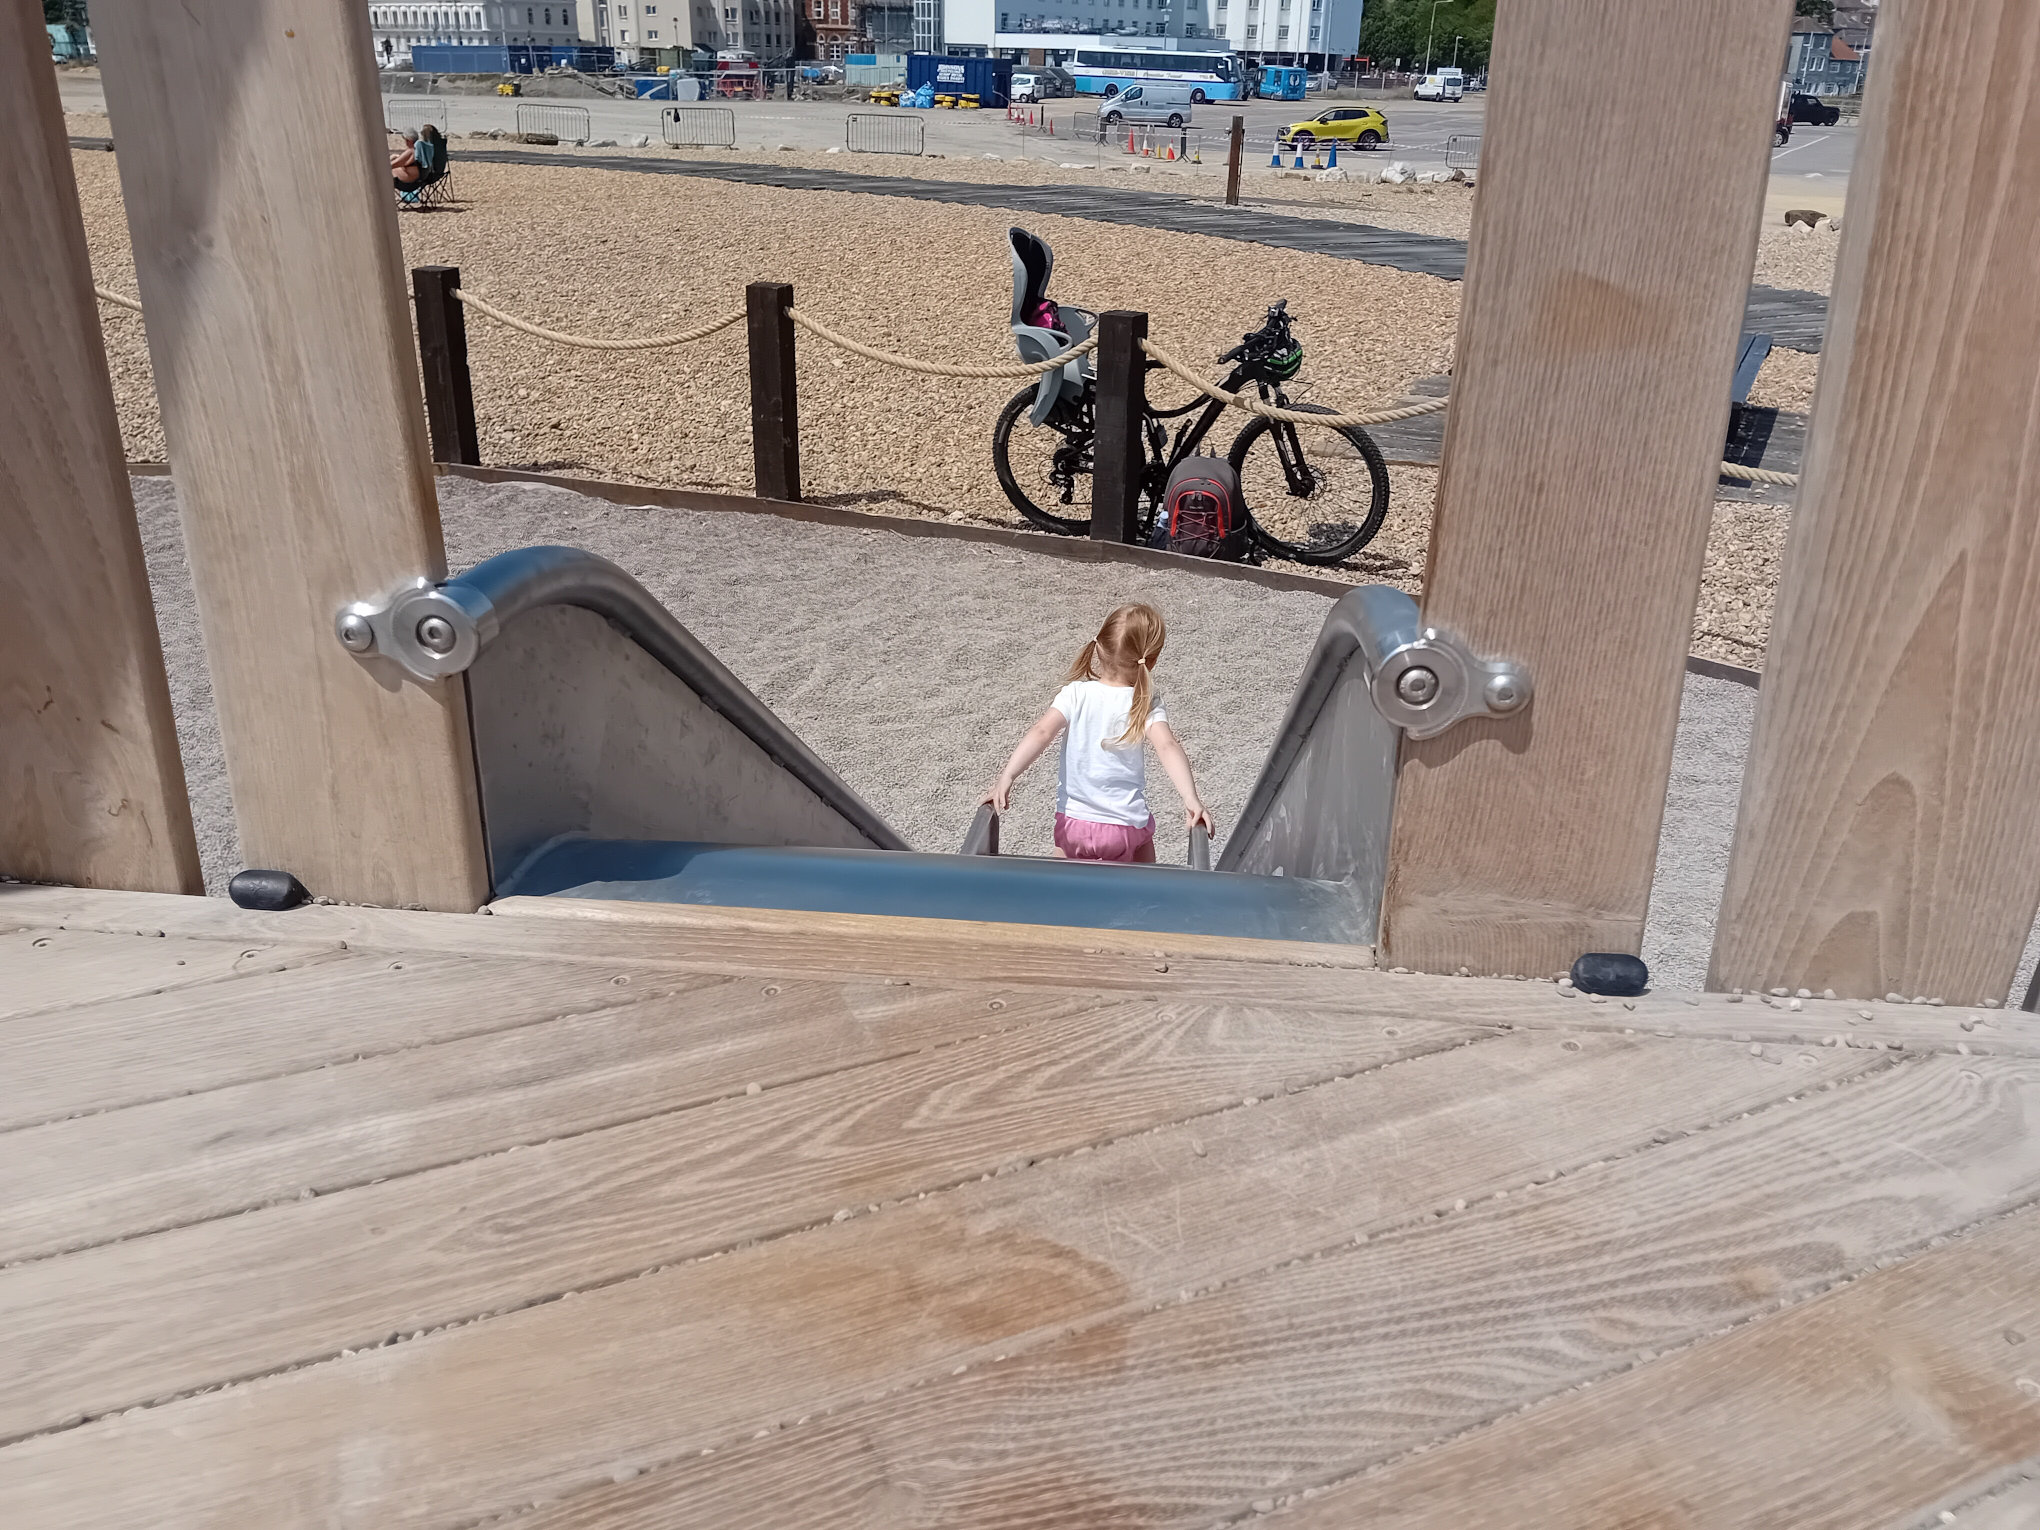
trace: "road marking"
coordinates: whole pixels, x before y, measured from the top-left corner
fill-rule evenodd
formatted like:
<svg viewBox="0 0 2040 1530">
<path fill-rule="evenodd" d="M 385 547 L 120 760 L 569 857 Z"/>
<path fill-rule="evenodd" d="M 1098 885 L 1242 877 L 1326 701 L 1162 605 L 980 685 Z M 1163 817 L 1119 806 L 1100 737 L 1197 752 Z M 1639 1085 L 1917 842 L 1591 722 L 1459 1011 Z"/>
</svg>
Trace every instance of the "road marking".
<svg viewBox="0 0 2040 1530">
<path fill-rule="evenodd" d="M 1815 143 L 1824 142 L 1831 135 L 1823 134 L 1816 137 L 1810 137 L 1782 149 L 1775 149 L 1772 157 L 1773 161 Z"/>
</svg>

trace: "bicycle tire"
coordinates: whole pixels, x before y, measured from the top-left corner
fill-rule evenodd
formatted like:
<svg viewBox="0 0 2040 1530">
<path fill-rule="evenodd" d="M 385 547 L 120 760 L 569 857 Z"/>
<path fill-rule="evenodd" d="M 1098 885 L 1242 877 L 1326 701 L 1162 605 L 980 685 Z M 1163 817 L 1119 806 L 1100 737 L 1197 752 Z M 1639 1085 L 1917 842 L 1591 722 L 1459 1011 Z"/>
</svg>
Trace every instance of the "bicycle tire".
<svg viewBox="0 0 2040 1530">
<path fill-rule="evenodd" d="M 1037 384 L 1029 384 L 1018 392 L 1003 408 L 995 426 L 993 442 L 993 462 L 1000 485 L 1010 502 L 1029 522 L 1046 531 L 1064 535 L 1087 536 L 1092 522 L 1088 513 L 1080 518 L 1060 515 L 1036 503 L 1015 472 L 1010 459 L 1010 446 L 1015 426 L 1033 409 L 1037 396 Z M 1085 477 L 1089 477 L 1089 469 L 1078 469 Z M 1052 426 L 1034 427 L 1029 429 L 1052 429 Z M 1057 432 L 1067 438 L 1069 432 Z M 1083 501 L 1088 505 L 1088 494 Z"/>
<path fill-rule="evenodd" d="M 1273 448 L 1272 421 L 1256 416 L 1239 432 L 1227 456 L 1239 480 L 1251 537 L 1267 554 L 1307 564 L 1323 566 L 1339 563 L 1369 543 L 1379 532 L 1388 511 L 1390 486 L 1386 463 L 1375 441 L 1358 426 L 1338 427 L 1333 433 L 1345 439 L 1366 471 L 1369 489 L 1366 511 L 1357 521 L 1333 522 L 1326 526 L 1326 534 L 1305 542 L 1284 540 L 1265 525 L 1249 498 L 1247 459 L 1255 444 L 1265 437 Z M 1287 406 L 1297 412 L 1329 414 L 1334 410 L 1306 403 Z M 1307 441 L 1317 428 L 1298 431 L 1299 443 L 1308 456 Z"/>
</svg>

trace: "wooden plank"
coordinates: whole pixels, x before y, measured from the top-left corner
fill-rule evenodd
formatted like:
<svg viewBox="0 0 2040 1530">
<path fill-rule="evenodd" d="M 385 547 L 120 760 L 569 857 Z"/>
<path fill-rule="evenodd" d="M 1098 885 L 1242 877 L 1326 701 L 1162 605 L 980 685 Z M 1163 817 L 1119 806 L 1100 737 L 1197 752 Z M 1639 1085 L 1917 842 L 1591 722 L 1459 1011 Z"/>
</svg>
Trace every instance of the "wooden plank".
<svg viewBox="0 0 2040 1530">
<path fill-rule="evenodd" d="M 277 942 L 269 940 L 247 943 L 135 933 L 115 934 L 85 930 L 18 930 L 0 936 L 0 1022 L 38 1012 L 145 995 L 253 972 L 271 971 L 338 952 L 338 941 Z"/>
<path fill-rule="evenodd" d="M 789 314 L 794 298 L 790 283 L 753 282 L 746 287 L 746 317 L 751 397 L 755 489 L 759 497 L 792 502 L 801 500 L 796 352 L 795 330 Z"/>
<path fill-rule="evenodd" d="M 2040 1450 L 2040 1413 L 2030 1344 L 2008 1344 L 2005 1331 L 2040 1332 L 2040 1215 L 2027 1211 L 1954 1244 L 1877 1273 L 1815 1301 L 1338 1489 L 1283 1522 L 1286 1527 L 1515 1527 L 1535 1523 L 1586 1527 L 1705 1523 L 1710 1529 L 1848 1530 L 1935 1508 L 1943 1496 Z"/>
<path fill-rule="evenodd" d="M 830 1220 L 857 1207 L 902 1198 L 1179 1120 L 1469 1040 L 1468 1030 L 1313 1015 L 1136 1005 L 1046 1019 L 978 1040 L 357 1188 L 0 1271 L 0 1330 L 29 1337 L 11 1347 L 13 1385 L 0 1395 L 0 1436 L 304 1361 L 408 1331 L 500 1311 Z"/>
<path fill-rule="evenodd" d="M 445 569 L 365 10 L 256 0 L 197 7 L 106 0 L 93 14 L 160 400 L 246 862 L 291 871 L 316 893 L 350 901 L 472 910 L 488 893 L 462 681 L 417 684 L 351 657 L 333 635 L 338 610 Z"/>
<path fill-rule="evenodd" d="M 0 7 L 0 136 L 10 147 L 0 166 L 0 271 L 0 354 L 8 357 L 8 382 L 0 392 L 0 524 L 7 552 L 0 565 L 0 855 L 0 875 L 171 893 L 201 892 L 203 888 L 161 651 L 101 337 L 91 269 L 58 94 L 39 21 L 24 2 Z"/>
<path fill-rule="evenodd" d="M 962 973 L 981 983 L 1325 1008 L 1483 1025 L 1622 1030 L 1700 1038 L 1820 1044 L 1837 1035 L 1850 1045 L 2040 1056 L 2040 1018 L 1989 1006 L 1974 1008 L 1885 1003 L 1782 998 L 1658 991 L 1635 1001 L 1598 1003 L 1539 982 L 1501 982 L 1366 970 L 1367 956 L 1343 947 L 1026 926 L 553 899 L 508 899 L 495 907 L 522 913 L 521 905 L 560 905 L 574 918 L 479 917 L 321 906 L 273 916 L 234 909 L 220 901 L 65 889 L 0 887 L 0 919 L 32 909 L 44 923 L 108 929 L 143 927 L 215 938 L 342 938 L 359 949 L 429 951 L 627 965 L 634 969 L 837 979 L 859 973 L 915 982 L 954 982 Z"/>
<path fill-rule="evenodd" d="M 1953 1523 L 1965 1530 L 2040 1530 L 2040 1463 L 2027 1463 L 2027 1469 L 2037 1474 L 2014 1483 L 1984 1499 L 1963 1506 L 1954 1512 Z"/>
<path fill-rule="evenodd" d="M 177 1226 L 436 1166 L 530 1142 L 576 1134 L 742 1092 L 752 1083 L 768 1088 L 1053 1017 L 1105 1011 L 1099 1000 L 1056 992 L 986 988 L 965 993 L 922 985 L 804 982 L 741 983 L 604 1009 L 0 1134 L 0 1264 Z"/>
<path fill-rule="evenodd" d="M 1471 721 L 1403 750 L 1383 921 L 1384 961 L 1421 970 L 1555 974 L 1582 952 L 1640 949 L 1740 329 L 1761 216 L 1777 68 L 1791 6 L 1783 0 L 1713 0 L 1683 9 L 1679 28 L 1625 0 L 1555 0 L 1501 17 L 1424 604 L 1425 621 L 1455 632 L 1477 652 L 1525 664 L 1537 690 L 1531 708 L 1507 719 Z M 1585 118 L 1553 111 L 1586 55 L 1627 59 Z"/>
<path fill-rule="evenodd" d="M 332 953 L 299 960 L 278 960 L 267 971 L 139 999 L 125 998 L 41 1012 L 0 1023 L 0 1130 L 32 1125 L 83 1112 L 117 1108 L 584 1011 L 716 986 L 722 979 L 682 974 L 636 973 L 581 964 L 522 963 L 430 953 L 387 958 L 367 953 Z"/>
<path fill-rule="evenodd" d="M 1575 1051 L 1550 1038 L 1518 1037 L 1454 1050 L 1052 1162 L 717 1259 L 698 1261 L 418 1342 L 344 1358 L 271 1380 L 0 1451 L 0 1487 L 67 1480 L 68 1463 L 92 1462 L 100 1492 L 80 1523 L 115 1521 L 172 1433 L 193 1451 L 159 1482 L 149 1513 L 165 1525 L 204 1513 L 263 1515 L 260 1494 L 289 1494 L 295 1512 L 382 1523 L 400 1500 L 412 1523 L 445 1523 L 590 1481 L 587 1462 L 600 1460 L 599 1477 L 713 1444 L 833 1399 L 845 1402 L 1116 1313 L 1136 1313 L 1182 1290 L 1237 1278 L 1524 1182 L 1773 1102 L 1853 1072 L 1824 1063 L 1791 1076 L 1735 1050 L 1594 1037 Z M 232 1462 L 211 1443 L 236 1428 L 296 1442 L 258 1465 L 247 1434 Z M 352 1485 L 329 1478 L 343 1450 L 371 1450 L 379 1472 Z M 542 1400 L 520 1366 L 547 1367 Z"/>
<path fill-rule="evenodd" d="M 742 1523 L 750 1530 L 846 1523 L 937 1525 L 1209 1525 L 1425 1446 L 1792 1301 L 2032 1194 L 2040 1178 L 2022 1121 L 2040 1084 L 2028 1065 L 1973 1092 L 1954 1086 L 1952 1063 L 1901 1068 L 1540 1188 L 1532 1186 L 1213 1290 L 1019 1344 L 958 1342 L 968 1368 L 886 1396 L 867 1383 L 854 1402 L 855 1336 L 813 1319 L 797 1326 L 808 1369 L 797 1384 L 759 1352 L 744 1383 L 713 1384 L 699 1371 L 693 1410 L 666 1409 L 652 1428 L 581 1426 L 610 1450 L 579 1493 L 558 1493 L 568 1474 L 547 1475 L 535 1494 L 559 1500 L 513 1522 L 522 1530 Z M 1703 1477 L 1677 1513 L 1601 1518 L 1527 1512 L 1518 1476 L 1497 1463 L 1477 1489 L 1502 1515 L 1482 1525 L 1716 1526 Z M 951 1231 L 944 1259 L 931 1252 L 914 1265 L 926 1292 L 940 1279 L 961 1295 L 972 1249 Z M 1325 1523 L 1371 1526 L 1405 1521 L 1357 1512 Z M 803 1273 L 760 1262 L 760 1274 L 777 1282 Z M 464 1373 L 505 1390 L 509 1373 Z M 1627 1420 L 1613 1410 L 1598 1438 L 1610 1438 Z M 1808 1462 L 1801 1480 L 1823 1488 L 1825 1472 Z M 1449 1491 L 1435 1525 L 1456 1526 Z M 764 1314 L 743 1313 L 745 1339 Z M 1804 1523 L 1783 1511 L 1764 1524 Z M 1986 1098 L 1985 1121 L 1966 1116 Z"/>
<path fill-rule="evenodd" d="M 2040 183 L 2000 174 L 2005 155 L 2040 147 L 2040 8 L 2013 0 L 1923 0 L 1905 5 L 1883 32 L 1858 149 L 1821 383 L 1794 515 L 1708 984 L 1808 986 L 1865 996 L 1895 991 L 1968 1003 L 2007 995 L 2040 898 L 2040 696 L 2031 683 L 2029 657 L 2040 645 L 2040 373 L 2040 300 L 2030 279 L 2030 252 L 2040 244 Z"/>
<path fill-rule="evenodd" d="M 1100 344 L 1096 354 L 1094 466 L 1091 485 L 1090 540 L 1124 545 L 1138 541 L 1142 508 L 1142 481 L 1147 463 L 1145 374 L 1147 361 L 1139 346 L 1147 338 L 1148 316 L 1142 312 L 1110 309 L 1097 317 Z"/>
</svg>

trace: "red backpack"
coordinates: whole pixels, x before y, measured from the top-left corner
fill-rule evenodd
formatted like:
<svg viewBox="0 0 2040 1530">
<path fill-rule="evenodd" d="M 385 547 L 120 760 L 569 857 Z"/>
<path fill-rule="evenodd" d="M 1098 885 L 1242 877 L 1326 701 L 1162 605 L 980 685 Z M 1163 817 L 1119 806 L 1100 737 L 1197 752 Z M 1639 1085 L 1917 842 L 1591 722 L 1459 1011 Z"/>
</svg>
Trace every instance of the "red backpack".
<svg viewBox="0 0 2040 1530">
<path fill-rule="evenodd" d="M 1191 456 L 1178 463 L 1169 475 L 1160 512 L 1149 545 L 1188 555 L 1232 561 L 1242 560 L 1247 553 L 1246 516 L 1241 500 L 1237 475 L 1227 461 L 1209 456 Z"/>
</svg>

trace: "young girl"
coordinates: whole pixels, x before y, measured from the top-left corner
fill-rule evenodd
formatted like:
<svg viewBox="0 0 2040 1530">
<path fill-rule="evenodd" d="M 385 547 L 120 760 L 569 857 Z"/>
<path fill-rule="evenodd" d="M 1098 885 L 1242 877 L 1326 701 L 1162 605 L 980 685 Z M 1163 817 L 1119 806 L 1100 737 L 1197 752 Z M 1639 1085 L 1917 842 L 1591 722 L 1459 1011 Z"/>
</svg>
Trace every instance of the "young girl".
<svg viewBox="0 0 2040 1530">
<path fill-rule="evenodd" d="M 1159 612 L 1144 603 L 1117 607 L 1076 659 L 1052 705 L 1022 738 L 993 787 L 982 800 L 1004 814 L 1015 782 L 1059 736 L 1063 736 L 1054 840 L 1059 855 L 1080 860 L 1154 863 L 1154 820 L 1145 798 L 1145 740 L 1153 743 L 1158 758 L 1183 799 L 1187 826 L 1201 823 L 1209 833 L 1214 823 L 1197 794 L 1189 760 L 1171 728 L 1150 674 L 1165 645 L 1165 625 Z"/>
</svg>

